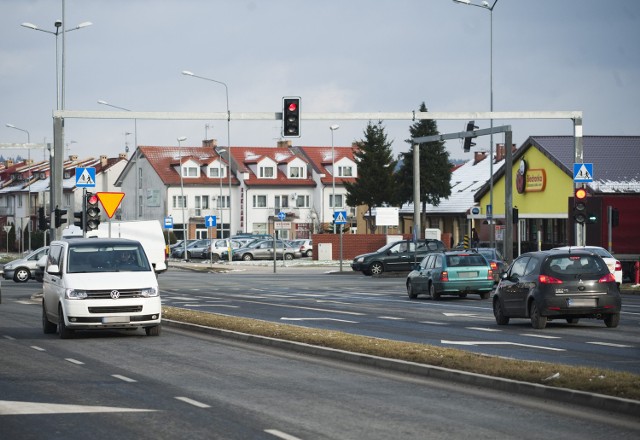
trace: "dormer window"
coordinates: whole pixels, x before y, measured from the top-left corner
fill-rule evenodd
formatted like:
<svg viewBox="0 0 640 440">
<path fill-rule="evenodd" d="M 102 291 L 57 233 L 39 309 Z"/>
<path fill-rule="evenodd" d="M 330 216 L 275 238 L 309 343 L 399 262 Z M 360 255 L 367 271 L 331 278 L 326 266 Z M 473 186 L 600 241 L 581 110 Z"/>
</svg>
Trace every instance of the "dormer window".
<svg viewBox="0 0 640 440">
<path fill-rule="evenodd" d="M 289 168 L 289 178 L 296 179 L 301 179 L 305 178 L 305 167 L 291 166 Z"/>
<path fill-rule="evenodd" d="M 260 166 L 259 168 L 259 172 L 258 176 L 261 178 L 275 178 L 275 172 L 274 167 L 268 166 Z"/>
<path fill-rule="evenodd" d="M 226 174 L 226 167 L 225 167 L 212 166 L 208 168 L 208 177 L 213 178 L 224 178 Z"/>
<path fill-rule="evenodd" d="M 198 171 L 199 171 L 197 166 L 189 165 L 183 165 L 182 168 L 182 177 L 189 178 L 198 177 L 199 173 Z"/>
<path fill-rule="evenodd" d="M 353 170 L 352 166 L 339 166 L 338 169 L 338 176 L 341 177 L 353 177 Z"/>
</svg>

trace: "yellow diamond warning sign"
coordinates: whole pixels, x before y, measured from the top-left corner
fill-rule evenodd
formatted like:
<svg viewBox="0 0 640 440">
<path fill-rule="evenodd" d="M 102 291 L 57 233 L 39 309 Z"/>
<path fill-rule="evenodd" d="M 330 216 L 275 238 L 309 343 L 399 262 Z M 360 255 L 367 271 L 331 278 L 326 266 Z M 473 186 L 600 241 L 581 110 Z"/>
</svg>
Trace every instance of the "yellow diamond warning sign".
<svg viewBox="0 0 640 440">
<path fill-rule="evenodd" d="M 108 217 L 111 218 L 119 206 L 121 202 L 125 195 L 125 193 L 119 192 L 97 192 L 96 194 L 104 209 Z"/>
</svg>

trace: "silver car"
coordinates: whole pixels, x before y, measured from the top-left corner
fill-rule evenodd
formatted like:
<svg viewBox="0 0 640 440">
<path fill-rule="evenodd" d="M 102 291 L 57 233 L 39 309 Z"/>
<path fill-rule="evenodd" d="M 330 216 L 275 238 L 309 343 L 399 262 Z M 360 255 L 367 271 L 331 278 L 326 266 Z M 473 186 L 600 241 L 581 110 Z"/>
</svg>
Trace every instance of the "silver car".
<svg viewBox="0 0 640 440">
<path fill-rule="evenodd" d="M 48 254 L 49 248 L 50 247 L 46 246 L 38 249 L 27 255 L 26 257 L 14 260 L 4 265 L 3 270 L 3 278 L 8 280 L 11 279 L 16 282 L 23 283 L 28 281 L 34 278 L 38 260 L 43 256 Z"/>
</svg>

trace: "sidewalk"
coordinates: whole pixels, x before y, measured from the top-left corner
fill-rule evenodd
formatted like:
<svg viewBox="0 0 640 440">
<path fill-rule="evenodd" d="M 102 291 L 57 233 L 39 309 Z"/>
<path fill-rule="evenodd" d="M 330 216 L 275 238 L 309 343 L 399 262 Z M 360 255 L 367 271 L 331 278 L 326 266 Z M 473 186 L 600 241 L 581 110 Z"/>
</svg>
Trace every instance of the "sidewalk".
<svg viewBox="0 0 640 440">
<path fill-rule="evenodd" d="M 227 262 L 223 262 L 211 263 L 207 260 L 192 260 L 187 262 L 179 260 L 171 259 L 168 263 L 169 268 L 176 268 L 208 272 L 226 272 L 261 273 L 274 273 L 274 264 L 273 260 L 235 261 L 231 263 Z M 284 261 L 278 260 L 275 264 L 275 273 L 335 273 L 340 274 L 340 262 L 336 260 L 319 261 L 306 258 L 293 260 Z M 351 261 L 342 261 L 342 274 L 349 275 L 358 275 L 361 273 L 352 271 L 350 265 Z"/>
</svg>

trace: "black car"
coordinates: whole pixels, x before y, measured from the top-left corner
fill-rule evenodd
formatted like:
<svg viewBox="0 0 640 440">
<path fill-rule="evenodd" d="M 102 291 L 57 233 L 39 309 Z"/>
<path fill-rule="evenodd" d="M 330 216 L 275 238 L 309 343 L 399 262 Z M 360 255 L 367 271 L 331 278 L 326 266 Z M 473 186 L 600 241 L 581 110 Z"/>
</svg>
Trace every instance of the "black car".
<svg viewBox="0 0 640 440">
<path fill-rule="evenodd" d="M 377 250 L 376 252 L 359 255 L 354 258 L 351 264 L 352 270 L 362 272 L 366 275 L 378 275 L 384 272 L 397 271 L 411 271 L 416 262 L 420 262 L 429 253 L 435 251 L 444 251 L 446 246 L 439 240 L 433 239 L 417 240 L 416 242 L 409 240 L 403 240 L 390 243 Z"/>
<path fill-rule="evenodd" d="M 528 252 L 517 258 L 502 276 L 493 298 L 493 312 L 498 325 L 507 325 L 511 318 L 529 318 L 533 327 L 537 329 L 544 329 L 548 321 L 556 319 L 564 319 L 570 324 L 577 324 L 580 318 L 602 319 L 607 327 L 617 327 L 620 319 L 621 303 L 620 292 L 613 275 L 602 258 L 594 253 L 582 251 L 553 251 Z"/>
</svg>

